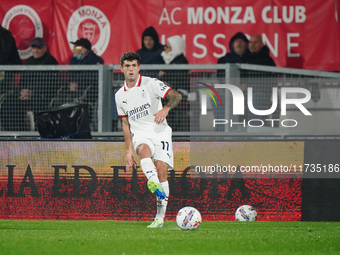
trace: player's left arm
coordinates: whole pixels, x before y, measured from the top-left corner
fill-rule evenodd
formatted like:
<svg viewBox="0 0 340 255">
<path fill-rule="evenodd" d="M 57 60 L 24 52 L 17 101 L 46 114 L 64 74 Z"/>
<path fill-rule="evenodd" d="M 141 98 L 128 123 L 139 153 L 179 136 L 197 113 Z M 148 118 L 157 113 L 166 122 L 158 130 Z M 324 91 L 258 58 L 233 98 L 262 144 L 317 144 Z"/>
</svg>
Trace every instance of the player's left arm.
<svg viewBox="0 0 340 255">
<path fill-rule="evenodd" d="M 182 98 L 181 94 L 176 91 L 172 89 L 167 93 L 166 98 L 167 100 L 168 98 L 168 103 L 159 111 L 155 114 L 154 113 L 155 118 L 155 122 L 158 124 L 164 121 L 167 116 L 168 115 L 170 110 L 176 107 L 182 99 Z"/>
</svg>

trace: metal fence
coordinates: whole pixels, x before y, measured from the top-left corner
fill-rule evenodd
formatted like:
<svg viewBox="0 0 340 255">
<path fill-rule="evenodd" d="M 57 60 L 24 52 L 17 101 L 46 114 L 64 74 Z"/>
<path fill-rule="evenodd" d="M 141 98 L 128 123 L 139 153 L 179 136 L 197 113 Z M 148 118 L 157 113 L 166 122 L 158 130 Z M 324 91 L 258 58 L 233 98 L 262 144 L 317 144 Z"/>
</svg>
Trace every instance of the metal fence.
<svg viewBox="0 0 340 255">
<path fill-rule="evenodd" d="M 222 65 L 142 65 L 141 74 L 161 79 L 183 95 L 183 99 L 179 106 L 171 112 L 167 119 L 173 130 L 175 136 L 183 136 L 198 135 L 204 137 L 233 137 L 302 136 L 339 136 L 340 114 L 340 74 L 336 73 L 240 64 L 226 64 Z M 41 111 L 61 106 L 66 103 L 74 102 L 87 104 L 90 112 L 90 126 L 94 137 L 100 137 L 121 136 L 121 123 L 115 111 L 114 94 L 123 84 L 124 78 L 117 65 L 77 66 L 0 66 L 0 121 L 1 137 L 39 137 L 34 122 L 34 115 Z M 310 92 L 311 98 L 302 105 L 313 115 L 307 117 L 296 104 L 282 104 L 282 99 L 303 100 L 304 95 L 291 89 L 288 94 L 283 88 L 304 88 Z M 243 95 L 243 114 L 235 114 L 235 101 L 230 89 L 223 88 L 223 84 L 235 85 Z M 253 115 L 252 108 L 259 110 L 275 109 L 265 115 Z M 249 104 L 248 98 L 253 98 Z"/>
</svg>

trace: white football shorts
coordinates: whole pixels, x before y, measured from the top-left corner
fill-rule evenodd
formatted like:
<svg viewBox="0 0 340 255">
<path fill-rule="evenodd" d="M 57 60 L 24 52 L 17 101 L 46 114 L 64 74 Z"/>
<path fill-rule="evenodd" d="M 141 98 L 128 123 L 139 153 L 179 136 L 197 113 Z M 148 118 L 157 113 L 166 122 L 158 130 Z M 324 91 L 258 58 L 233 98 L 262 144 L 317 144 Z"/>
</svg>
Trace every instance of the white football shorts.
<svg viewBox="0 0 340 255">
<path fill-rule="evenodd" d="M 148 138 L 138 137 L 140 138 L 134 138 L 133 141 L 133 145 L 135 150 L 139 145 L 143 144 L 147 144 L 149 147 L 151 151 L 151 157 L 154 161 L 159 160 L 164 162 L 168 164 L 169 168 L 167 169 L 172 170 L 173 168 L 173 153 L 172 142 L 171 137 L 167 139 L 166 138 L 161 140 Z"/>
</svg>

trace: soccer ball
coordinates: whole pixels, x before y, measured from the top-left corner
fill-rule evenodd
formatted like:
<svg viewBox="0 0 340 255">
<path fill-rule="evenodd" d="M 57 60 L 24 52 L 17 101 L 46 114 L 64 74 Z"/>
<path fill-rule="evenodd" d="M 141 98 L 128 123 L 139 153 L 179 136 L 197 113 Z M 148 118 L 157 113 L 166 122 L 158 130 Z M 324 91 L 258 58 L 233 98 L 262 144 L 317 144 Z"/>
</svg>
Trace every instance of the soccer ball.
<svg viewBox="0 0 340 255">
<path fill-rule="evenodd" d="M 257 212 L 256 211 L 252 206 L 248 205 L 242 205 L 236 210 L 235 215 L 236 221 L 256 221 L 257 216 Z"/>
<path fill-rule="evenodd" d="M 176 220 L 178 227 L 184 230 L 194 230 L 198 228 L 200 226 L 202 219 L 201 215 L 199 211 L 193 207 L 188 206 L 181 209 L 179 211 L 176 217 Z"/>
</svg>

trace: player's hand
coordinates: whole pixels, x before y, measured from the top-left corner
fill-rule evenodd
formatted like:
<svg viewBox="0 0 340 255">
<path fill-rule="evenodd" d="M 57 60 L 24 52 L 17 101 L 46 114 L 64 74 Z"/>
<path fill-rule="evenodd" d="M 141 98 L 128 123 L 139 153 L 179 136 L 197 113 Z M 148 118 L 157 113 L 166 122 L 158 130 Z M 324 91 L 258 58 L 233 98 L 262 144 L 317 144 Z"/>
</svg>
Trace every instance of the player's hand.
<svg viewBox="0 0 340 255">
<path fill-rule="evenodd" d="M 168 114 L 170 109 L 169 109 L 165 107 L 159 111 L 155 114 L 154 113 L 155 118 L 154 121 L 158 124 L 164 121 L 166 118 Z"/>
<path fill-rule="evenodd" d="M 134 166 L 135 168 L 137 164 L 134 158 L 134 156 L 132 152 L 130 152 L 126 154 L 126 170 L 129 170 L 127 171 L 133 170 Z"/>
</svg>

